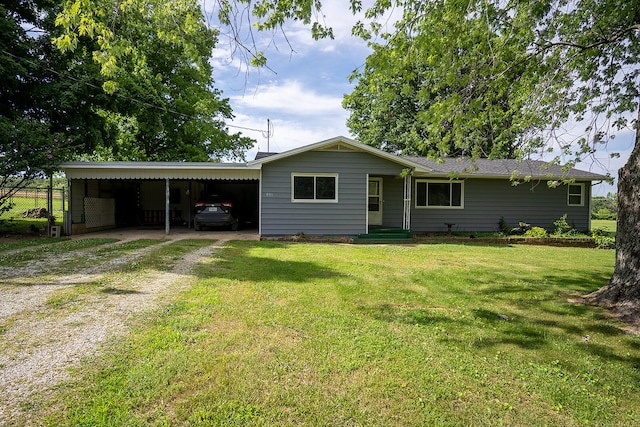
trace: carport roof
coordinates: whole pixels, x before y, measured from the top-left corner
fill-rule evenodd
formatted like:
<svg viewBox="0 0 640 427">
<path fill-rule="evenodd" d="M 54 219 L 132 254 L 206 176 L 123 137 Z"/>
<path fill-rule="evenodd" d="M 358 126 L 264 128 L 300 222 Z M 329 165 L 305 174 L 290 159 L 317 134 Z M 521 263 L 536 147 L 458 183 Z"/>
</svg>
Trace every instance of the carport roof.
<svg viewBox="0 0 640 427">
<path fill-rule="evenodd" d="M 250 165 L 246 163 L 185 162 L 68 162 L 62 164 L 61 168 L 68 179 L 195 179 L 250 180 L 259 179 L 260 165 Z"/>
</svg>

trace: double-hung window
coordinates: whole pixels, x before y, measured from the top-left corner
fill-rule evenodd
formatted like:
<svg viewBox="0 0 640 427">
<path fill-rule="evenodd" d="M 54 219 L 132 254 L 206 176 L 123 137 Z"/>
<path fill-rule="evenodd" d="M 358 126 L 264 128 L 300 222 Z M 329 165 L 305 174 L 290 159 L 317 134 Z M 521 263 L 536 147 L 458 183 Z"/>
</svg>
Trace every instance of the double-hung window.
<svg viewBox="0 0 640 427">
<path fill-rule="evenodd" d="M 292 202 L 338 202 L 338 174 L 310 174 L 294 173 L 292 176 Z"/>
<path fill-rule="evenodd" d="M 415 204 L 417 208 L 451 208 L 462 209 L 464 206 L 464 181 L 424 180 L 416 180 L 415 187 Z"/>
<path fill-rule="evenodd" d="M 568 206 L 584 206 L 584 184 L 580 183 L 581 184 L 568 184 Z"/>
</svg>

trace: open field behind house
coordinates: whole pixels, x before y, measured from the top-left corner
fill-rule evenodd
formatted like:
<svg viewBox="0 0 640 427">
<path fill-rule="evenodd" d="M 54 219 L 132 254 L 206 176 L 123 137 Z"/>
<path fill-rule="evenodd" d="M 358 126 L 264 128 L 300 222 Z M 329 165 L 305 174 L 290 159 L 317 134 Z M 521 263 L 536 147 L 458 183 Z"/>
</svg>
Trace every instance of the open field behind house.
<svg viewBox="0 0 640 427">
<path fill-rule="evenodd" d="M 8 199 L 10 205 L 8 210 L 0 213 L 0 235 L 7 234 L 22 234 L 29 233 L 33 234 L 37 230 L 43 231 L 47 227 L 48 207 L 48 188 L 26 188 L 20 190 Z M 64 220 L 65 200 L 65 190 L 58 188 L 54 188 L 52 194 L 52 212 L 55 224 L 62 225 Z"/>
<path fill-rule="evenodd" d="M 597 229 L 608 233 L 614 237 L 616 232 L 617 226 L 616 220 L 595 220 L 595 219 L 591 221 L 592 231 Z"/>
<path fill-rule="evenodd" d="M 48 209 L 48 188 L 26 188 L 18 191 L 8 198 L 12 208 L 3 213 L 0 218 L 4 219 L 13 218 L 23 218 L 27 211 L 38 208 Z M 53 214 L 57 216 L 62 216 L 65 203 L 64 197 L 66 197 L 65 190 L 54 188 L 52 192 Z"/>
<path fill-rule="evenodd" d="M 0 321 L 0 385 L 12 380 L 0 393 L 11 398 L 0 418 L 5 424 L 84 425 L 381 425 L 638 425 L 640 421 L 640 339 L 599 309 L 578 304 L 573 300 L 605 284 L 613 269 L 614 251 L 608 250 L 530 246 L 440 244 L 401 246 L 366 246 L 247 241 L 174 241 L 138 240 L 119 242 L 90 239 L 1 250 L 0 292 L 15 305 L 2 310 Z M 65 360 L 55 357 L 56 349 L 75 339 L 81 341 Z M 29 369 L 20 368 L 38 354 L 42 359 L 33 378 Z"/>
</svg>

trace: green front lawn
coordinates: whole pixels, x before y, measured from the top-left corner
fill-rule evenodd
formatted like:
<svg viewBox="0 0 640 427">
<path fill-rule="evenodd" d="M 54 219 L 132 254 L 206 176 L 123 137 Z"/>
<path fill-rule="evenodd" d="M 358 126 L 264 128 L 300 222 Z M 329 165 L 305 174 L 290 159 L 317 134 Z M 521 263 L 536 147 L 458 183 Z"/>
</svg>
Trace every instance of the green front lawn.
<svg viewBox="0 0 640 427">
<path fill-rule="evenodd" d="M 495 245 L 358 246 L 234 241 L 198 267 L 194 285 L 169 305 L 138 321 L 132 333 L 74 371 L 73 379 L 46 402 L 33 403 L 32 423 L 51 425 L 178 425 L 213 426 L 310 425 L 314 426 L 551 425 L 638 425 L 640 421 L 640 337 L 624 333 L 602 310 L 570 303 L 570 299 L 590 292 L 605 284 L 614 267 L 613 250 Z"/>
</svg>

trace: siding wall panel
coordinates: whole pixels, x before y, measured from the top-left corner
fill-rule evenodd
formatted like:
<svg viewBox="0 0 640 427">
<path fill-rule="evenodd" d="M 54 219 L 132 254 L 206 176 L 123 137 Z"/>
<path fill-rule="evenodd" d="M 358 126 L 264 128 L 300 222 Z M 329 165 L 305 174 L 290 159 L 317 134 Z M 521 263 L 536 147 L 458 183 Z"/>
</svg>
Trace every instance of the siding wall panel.
<svg viewBox="0 0 640 427">
<path fill-rule="evenodd" d="M 384 176 L 386 181 L 402 172 L 402 166 L 367 153 L 352 151 L 311 151 L 263 165 L 261 198 L 262 206 L 261 233 L 266 236 L 273 235 L 287 235 L 301 233 L 312 235 L 354 235 L 366 232 L 367 198 L 367 176 Z M 291 173 L 338 173 L 338 203 L 292 203 L 291 198 Z M 388 214 L 393 215 L 391 207 Z"/>
<path fill-rule="evenodd" d="M 454 230 L 461 231 L 471 231 L 490 232 L 498 230 L 498 223 L 501 217 L 509 224 L 515 227 L 520 221 L 552 230 L 554 221 L 566 213 L 568 223 L 581 231 L 588 231 L 590 222 L 589 217 L 590 183 L 585 182 L 584 206 L 576 207 L 567 205 L 567 187 L 563 185 L 556 188 L 549 188 L 546 182 L 526 183 L 513 187 L 508 180 L 484 179 L 466 179 L 464 185 L 464 209 L 444 209 L 416 208 L 415 203 L 415 194 L 412 203 L 412 230 L 419 232 L 440 232 L 448 230 L 445 223 L 455 223 Z"/>
</svg>

